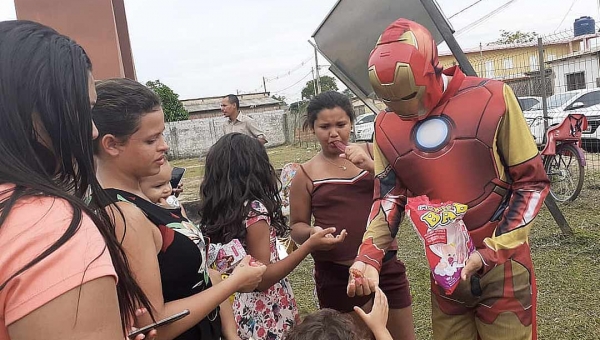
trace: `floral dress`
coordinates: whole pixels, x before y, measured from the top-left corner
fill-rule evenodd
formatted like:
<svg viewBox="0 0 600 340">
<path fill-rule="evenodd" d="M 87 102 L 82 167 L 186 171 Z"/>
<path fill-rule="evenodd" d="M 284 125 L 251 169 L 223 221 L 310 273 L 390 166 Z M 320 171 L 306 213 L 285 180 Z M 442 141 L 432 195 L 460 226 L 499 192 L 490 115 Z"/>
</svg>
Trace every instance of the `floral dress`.
<svg viewBox="0 0 600 340">
<path fill-rule="evenodd" d="M 283 278 L 267 290 L 263 292 L 236 293 L 233 305 L 235 319 L 238 326 L 239 336 L 243 339 L 282 339 L 284 334 L 299 320 L 298 310 L 291 286 L 287 278 Z M 251 201 L 253 211 L 250 212 L 245 222 L 246 228 L 262 220 L 266 221 L 270 226 L 270 218 L 266 215 L 267 211 L 263 204 L 258 201 Z M 274 263 L 280 260 L 276 245 L 276 234 L 274 228 L 270 228 L 270 263 Z"/>
</svg>

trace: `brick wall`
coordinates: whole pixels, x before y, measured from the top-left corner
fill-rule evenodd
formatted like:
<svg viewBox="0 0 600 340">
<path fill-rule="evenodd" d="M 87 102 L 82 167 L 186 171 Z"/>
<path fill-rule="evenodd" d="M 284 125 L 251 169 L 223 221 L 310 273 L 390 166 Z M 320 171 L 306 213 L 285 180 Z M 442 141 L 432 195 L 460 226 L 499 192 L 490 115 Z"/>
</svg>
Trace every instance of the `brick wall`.
<svg viewBox="0 0 600 340">
<path fill-rule="evenodd" d="M 223 134 L 222 124 L 226 121 L 224 117 L 216 117 L 214 118 L 198 119 L 166 123 L 165 138 L 170 147 L 169 156 L 174 159 L 189 158 L 195 158 L 206 154 L 208 150 Z M 249 114 L 258 124 L 265 134 L 269 142 L 265 146 L 270 147 L 278 146 L 286 143 L 284 123 L 284 110 L 273 111 L 253 114 Z"/>
</svg>

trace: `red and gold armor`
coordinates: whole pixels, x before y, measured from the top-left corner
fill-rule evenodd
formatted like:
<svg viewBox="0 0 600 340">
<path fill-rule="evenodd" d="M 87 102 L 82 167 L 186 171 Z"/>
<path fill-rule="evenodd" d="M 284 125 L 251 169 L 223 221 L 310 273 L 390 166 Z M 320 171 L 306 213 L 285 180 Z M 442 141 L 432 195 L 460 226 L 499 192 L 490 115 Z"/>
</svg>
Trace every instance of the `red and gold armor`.
<svg viewBox="0 0 600 340">
<path fill-rule="evenodd" d="M 478 296 L 474 295 L 470 282 L 461 282 L 453 294 L 448 296 L 432 282 L 433 331 L 435 339 L 493 339 L 505 339 L 500 334 L 506 334 L 506 339 L 535 339 L 535 281 L 528 242 L 529 229 L 548 192 L 548 180 L 536 147 L 514 94 L 508 86 L 499 81 L 465 76 L 457 66 L 443 72 L 450 81 L 433 107 L 424 115 L 412 115 L 413 119 L 407 119 L 408 115 L 394 112 L 381 112 L 376 119 L 374 149 L 376 178 L 374 200 L 367 228 L 357 259 L 379 269 L 389 245 L 395 237 L 403 215 L 407 197 L 425 195 L 432 199 L 468 204 L 469 208 L 464 220 L 484 264 L 479 273 L 481 290 Z M 395 79 L 382 90 L 375 81 L 373 86 L 377 94 L 388 95 L 395 87 L 404 92 L 405 84 L 396 84 Z M 399 49 L 397 59 L 406 62 L 406 50 Z M 376 58 L 369 69 L 382 70 Z M 382 64 L 387 65 L 397 56 L 391 53 Z M 436 66 L 437 54 L 431 54 L 431 64 Z M 392 24 L 389 29 L 397 35 L 397 28 Z M 438 83 L 434 81 L 434 97 L 436 97 Z M 430 87 L 426 87 L 425 99 Z"/>
<path fill-rule="evenodd" d="M 369 59 L 369 77 L 374 90 L 390 109 L 403 118 L 409 119 L 425 117 L 428 112 L 436 106 L 442 96 L 443 84 L 440 75 L 442 69 L 439 65 L 437 47 L 429 31 L 424 27 L 414 22 L 403 19 L 399 19 L 388 27 L 380 37 Z"/>
</svg>

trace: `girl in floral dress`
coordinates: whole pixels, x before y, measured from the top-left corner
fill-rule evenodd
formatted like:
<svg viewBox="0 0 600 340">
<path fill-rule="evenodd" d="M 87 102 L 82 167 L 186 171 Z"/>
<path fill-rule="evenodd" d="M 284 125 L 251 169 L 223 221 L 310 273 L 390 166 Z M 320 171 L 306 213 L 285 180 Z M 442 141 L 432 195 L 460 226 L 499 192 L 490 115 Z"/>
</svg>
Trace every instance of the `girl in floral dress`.
<svg viewBox="0 0 600 340">
<path fill-rule="evenodd" d="M 243 339 L 282 339 L 284 334 L 299 320 L 297 306 L 291 286 L 286 277 L 311 251 L 330 249 L 345 239 L 345 232 L 334 238 L 335 228 L 329 228 L 313 234 L 304 244 L 284 259 L 280 259 L 276 245 L 276 237 L 285 236 L 288 232 L 281 210 L 278 179 L 263 146 L 255 139 L 239 133 L 233 133 L 224 136 L 211 148 L 206 158 L 206 172 L 200 191 L 202 204 L 200 208 L 201 222 L 205 233 L 213 243 L 228 243 L 234 239 L 238 239 L 244 247 L 246 252 L 258 261 L 267 264 L 267 268 L 257 289 L 250 293 L 236 293 L 233 306 L 239 336 Z"/>
</svg>

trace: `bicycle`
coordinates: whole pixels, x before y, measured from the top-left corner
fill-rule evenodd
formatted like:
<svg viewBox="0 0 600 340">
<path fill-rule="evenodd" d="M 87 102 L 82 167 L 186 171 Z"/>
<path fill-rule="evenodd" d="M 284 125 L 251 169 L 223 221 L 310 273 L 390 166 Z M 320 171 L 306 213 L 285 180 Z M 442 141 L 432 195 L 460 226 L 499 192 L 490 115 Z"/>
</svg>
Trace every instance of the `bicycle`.
<svg viewBox="0 0 600 340">
<path fill-rule="evenodd" d="M 550 180 L 550 194 L 557 202 L 569 202 L 575 200 L 580 193 L 583 186 L 586 161 L 584 153 L 581 147 L 581 135 L 583 131 L 587 129 L 587 118 L 582 114 L 569 114 L 561 123 L 550 127 L 546 132 L 546 137 L 541 154 L 545 170 Z M 530 120 L 530 128 L 539 119 L 544 119 L 540 116 Z"/>
</svg>

